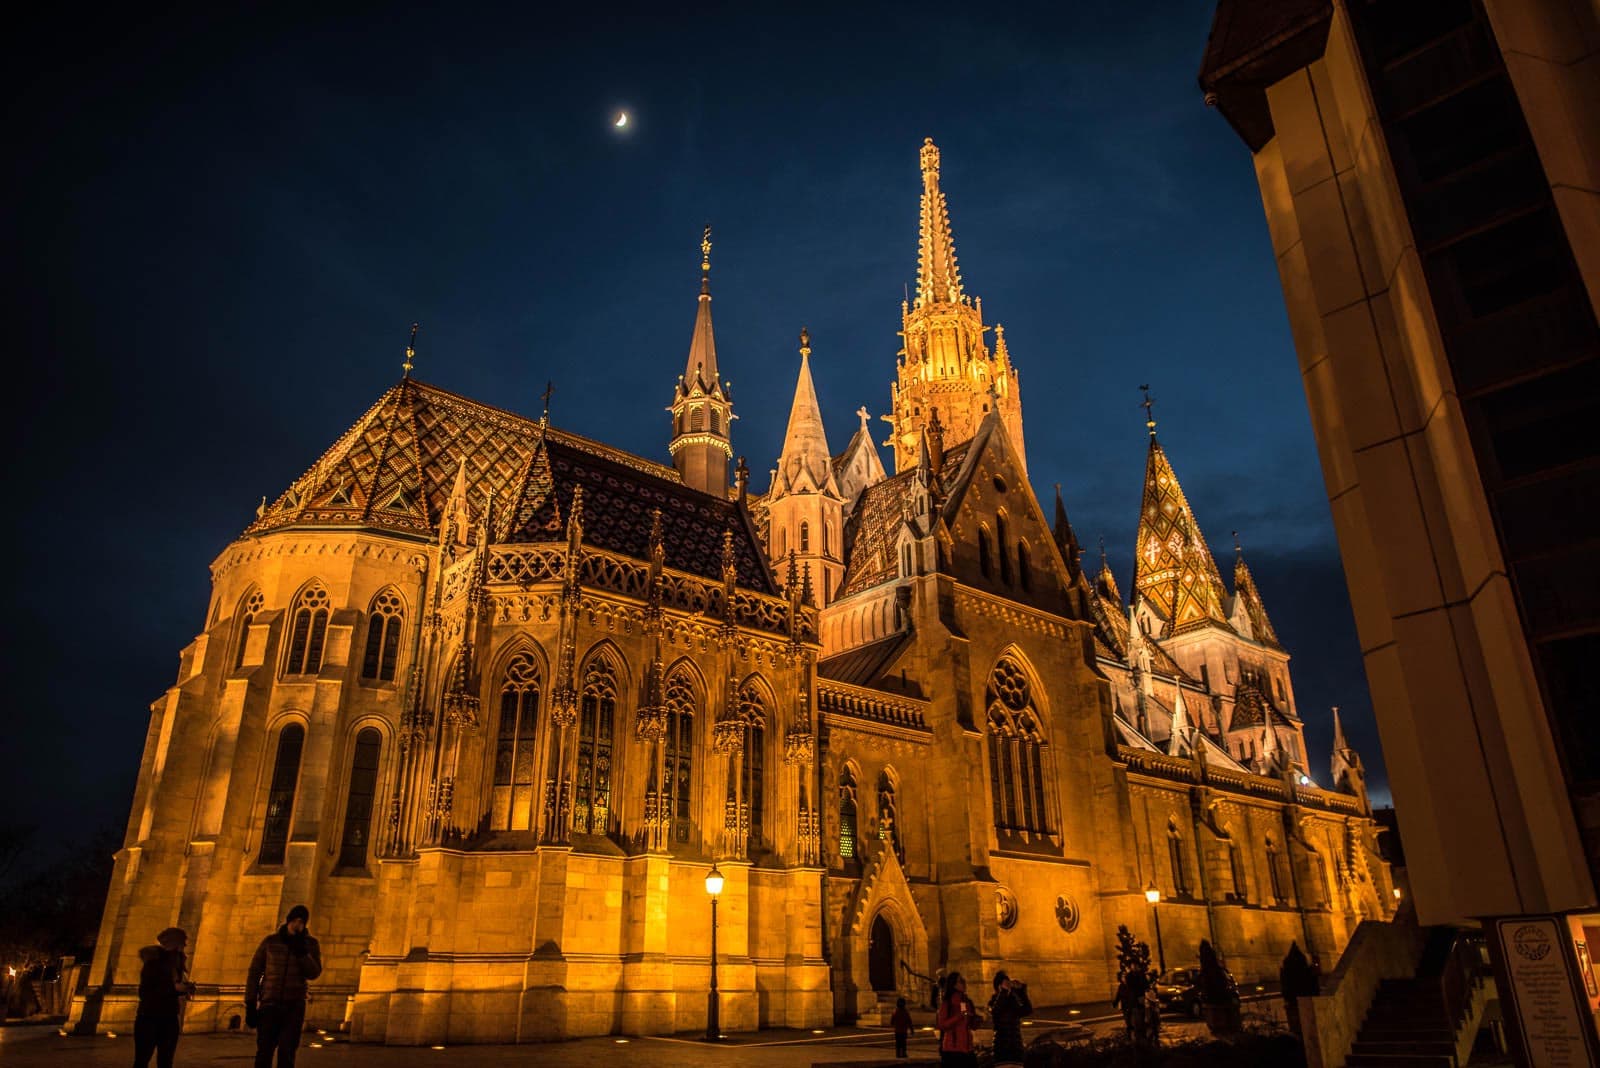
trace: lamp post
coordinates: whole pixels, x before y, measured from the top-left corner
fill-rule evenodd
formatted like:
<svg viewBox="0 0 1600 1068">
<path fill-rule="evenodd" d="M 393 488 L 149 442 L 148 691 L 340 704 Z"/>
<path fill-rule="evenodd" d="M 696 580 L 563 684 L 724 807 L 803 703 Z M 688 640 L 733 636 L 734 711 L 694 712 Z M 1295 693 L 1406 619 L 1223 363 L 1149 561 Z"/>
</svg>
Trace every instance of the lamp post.
<svg viewBox="0 0 1600 1068">
<path fill-rule="evenodd" d="M 714 863 L 705 880 L 705 887 L 711 901 L 710 979 L 706 1039 L 709 1043 L 720 1041 L 719 1000 L 718 996 L 716 935 L 717 931 L 717 902 L 724 885 L 724 878 Z"/>
<path fill-rule="evenodd" d="M 1161 973 L 1165 973 L 1164 950 L 1162 943 L 1158 904 L 1161 898 L 1161 892 L 1153 883 L 1145 890 L 1145 898 L 1151 905 L 1157 944 L 1158 956 L 1158 966 Z"/>
</svg>

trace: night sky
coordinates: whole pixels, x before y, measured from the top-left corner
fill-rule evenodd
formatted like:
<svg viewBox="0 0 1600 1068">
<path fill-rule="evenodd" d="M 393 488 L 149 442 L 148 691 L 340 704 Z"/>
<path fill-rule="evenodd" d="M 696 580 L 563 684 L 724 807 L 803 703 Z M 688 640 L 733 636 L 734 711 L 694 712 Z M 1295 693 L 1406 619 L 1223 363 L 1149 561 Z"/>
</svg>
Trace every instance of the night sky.
<svg viewBox="0 0 1600 1068">
<path fill-rule="evenodd" d="M 179 651 L 203 625 L 211 560 L 399 376 L 408 325 L 421 322 L 416 377 L 534 417 L 549 378 L 554 424 L 666 463 L 670 390 L 685 361 L 695 307 L 701 226 L 714 226 L 712 286 L 719 358 L 736 400 L 735 445 L 764 491 L 793 393 L 798 328 L 810 327 L 817 389 L 835 451 L 854 433 L 856 407 L 887 411 L 904 285 L 915 281 L 921 140 L 937 140 L 965 286 L 1004 327 L 1020 375 L 1031 473 L 1047 513 L 1056 481 L 1092 564 L 1100 536 L 1127 591 L 1146 446 L 1138 384 L 1151 383 L 1160 435 L 1225 576 L 1236 528 L 1291 663 L 1316 777 L 1326 783 L 1333 703 L 1367 762 L 1377 800 L 1388 793 L 1315 447 L 1249 153 L 1195 87 L 1214 0 L 1195 0 L 1134 16 L 1100 4 L 1008 17 L 995 5 L 772 15 L 741 7 L 677 6 L 670 15 L 551 15 L 453 5 L 430 13 L 333 17 L 283 5 L 238 12 L 78 17 L 18 39 L 7 128 L 8 365 L 12 560 L 2 752 L 11 819 L 38 825 L 65 848 L 126 817 L 152 702 L 174 679 Z M 619 107 L 634 117 L 622 136 L 610 124 Z"/>
</svg>

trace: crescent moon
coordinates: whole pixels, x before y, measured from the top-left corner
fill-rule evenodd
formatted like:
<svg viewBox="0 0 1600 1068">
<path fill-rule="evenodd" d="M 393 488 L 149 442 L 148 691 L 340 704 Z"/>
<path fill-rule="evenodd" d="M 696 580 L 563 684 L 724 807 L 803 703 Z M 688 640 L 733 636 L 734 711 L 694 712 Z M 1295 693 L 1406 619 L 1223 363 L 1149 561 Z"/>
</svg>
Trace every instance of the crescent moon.
<svg viewBox="0 0 1600 1068">
<path fill-rule="evenodd" d="M 629 122 L 629 115 L 625 112 L 619 112 L 614 121 L 614 127 L 620 129 L 626 127 Z"/>
</svg>

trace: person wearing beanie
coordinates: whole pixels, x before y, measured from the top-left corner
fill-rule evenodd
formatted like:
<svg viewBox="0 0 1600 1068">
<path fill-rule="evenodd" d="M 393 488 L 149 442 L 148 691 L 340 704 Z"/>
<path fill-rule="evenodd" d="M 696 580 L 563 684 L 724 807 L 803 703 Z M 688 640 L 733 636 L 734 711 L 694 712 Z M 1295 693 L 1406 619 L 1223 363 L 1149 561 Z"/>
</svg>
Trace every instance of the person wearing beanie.
<svg viewBox="0 0 1600 1068">
<path fill-rule="evenodd" d="M 1026 984 L 1010 978 L 1005 970 L 999 970 L 994 977 L 994 994 L 989 1003 L 990 1020 L 993 1031 L 993 1062 L 996 1068 L 1004 1066 L 1021 1066 L 1024 1061 L 1024 1046 L 1021 1032 L 1022 1020 L 1034 1011 L 1026 989 Z"/>
<path fill-rule="evenodd" d="M 262 940 L 250 964 L 245 991 L 246 1024 L 257 1029 L 256 1068 L 272 1068 L 274 1052 L 279 1068 L 293 1068 L 304 1023 L 308 984 L 322 973 L 319 942 L 308 932 L 309 909 L 301 903 L 290 909 L 283 925 Z"/>
<path fill-rule="evenodd" d="M 134 1029 L 135 1068 L 146 1068 L 154 1054 L 158 1068 L 172 1068 L 181 1029 L 183 999 L 193 993 L 195 985 L 187 980 L 187 964 L 184 951 L 188 935 L 182 928 L 170 927 L 157 934 L 156 944 L 142 948 L 139 954 L 142 963 L 139 988 L 139 999 Z"/>
</svg>

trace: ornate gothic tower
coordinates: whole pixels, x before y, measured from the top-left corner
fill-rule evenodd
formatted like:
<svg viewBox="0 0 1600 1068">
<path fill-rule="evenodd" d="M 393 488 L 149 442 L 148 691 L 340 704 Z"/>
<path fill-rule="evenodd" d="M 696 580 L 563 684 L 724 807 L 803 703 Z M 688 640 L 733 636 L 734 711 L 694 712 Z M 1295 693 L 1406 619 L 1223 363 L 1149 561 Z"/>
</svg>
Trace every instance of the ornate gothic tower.
<svg viewBox="0 0 1600 1068">
<path fill-rule="evenodd" d="M 685 485 L 719 497 L 728 495 L 727 464 L 732 455 L 731 442 L 732 401 L 727 384 L 720 380 L 712 323 L 709 284 L 710 227 L 705 228 L 702 243 L 702 279 L 697 312 L 685 373 L 679 377 L 671 407 L 674 432 L 668 449 Z"/>
<path fill-rule="evenodd" d="M 768 553 L 780 582 L 790 582 L 789 559 L 793 553 L 795 581 L 804 581 L 809 576 L 817 606 L 825 606 L 831 599 L 844 572 L 843 535 L 845 496 L 836 480 L 809 365 L 810 341 L 807 330 L 800 334 L 800 368 L 782 453 L 777 462 L 767 500 L 770 519 Z"/>
<path fill-rule="evenodd" d="M 1003 328 L 997 325 L 994 352 L 984 344 L 981 301 L 963 294 L 945 197 L 939 186 L 939 151 L 929 137 L 921 148 L 922 192 L 917 289 L 914 304 L 902 304 L 902 348 L 898 355 L 897 381 L 892 388 L 892 413 L 882 417 L 893 425 L 896 472 L 916 466 L 921 430 L 934 408 L 938 409 L 948 449 L 972 438 L 991 406 L 997 406 L 1017 455 L 1025 460 L 1019 382 L 1006 347 Z"/>
</svg>

